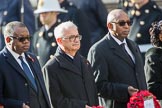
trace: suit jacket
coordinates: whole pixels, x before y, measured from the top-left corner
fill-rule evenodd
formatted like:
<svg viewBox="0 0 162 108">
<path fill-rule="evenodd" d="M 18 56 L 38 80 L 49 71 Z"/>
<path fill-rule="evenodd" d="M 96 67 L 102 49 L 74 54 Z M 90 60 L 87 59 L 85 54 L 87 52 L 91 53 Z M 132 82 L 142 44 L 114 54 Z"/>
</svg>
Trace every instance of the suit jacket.
<svg viewBox="0 0 162 108">
<path fill-rule="evenodd" d="M 88 59 L 90 62 L 92 66 L 94 73 L 96 79 L 95 79 L 97 86 L 99 97 L 100 97 L 104 98 L 99 101 L 107 108 L 126 108 L 126 105 L 129 99 L 128 88 L 128 86 L 132 86 L 139 89 L 139 90 L 144 89 L 146 89 L 146 84 L 143 66 L 142 58 L 139 49 L 135 43 L 133 41 L 126 39 L 129 48 L 133 54 L 135 58 L 135 64 L 131 63 L 130 61 L 124 53 L 120 46 L 117 43 L 110 35 L 111 34 L 107 34 L 104 38 L 92 46 L 90 50 L 88 55 Z M 112 100 L 112 102 L 109 107 L 107 101 L 107 100 Z"/>
<path fill-rule="evenodd" d="M 149 91 L 153 93 L 157 98 L 157 99 L 162 100 L 162 93 L 161 95 L 162 89 L 162 49 L 160 46 L 159 48 L 155 47 L 150 49 L 146 52 L 145 59 L 145 72 L 146 76 L 147 84 Z"/>
<path fill-rule="evenodd" d="M 92 105 L 98 105 L 97 93 L 93 75 L 92 74 L 89 63 L 87 60 L 80 56 L 78 57 L 81 57 L 81 72 L 76 66 L 63 56 L 59 54 L 56 54 L 54 58 L 49 60 L 43 69 L 43 72 L 48 73 L 49 81 L 49 89 L 52 102 L 54 108 L 85 108 L 85 104 L 86 105 L 94 106 Z"/>
<path fill-rule="evenodd" d="M 33 88 L 31 84 L 28 80 L 20 66 L 11 54 L 7 49 L 8 48 L 4 48 L 0 53 L 0 80 L 1 78 L 0 85 L 0 103 L 4 105 L 5 107 L 6 108 L 22 108 L 22 103 L 24 103 L 31 104 L 29 103 L 30 99 L 29 90 L 31 88 Z M 44 81 L 42 75 L 40 66 L 35 56 L 30 53 L 26 52 L 28 53 L 25 53 L 26 59 L 33 73 L 37 79 L 37 81 L 39 84 L 44 96 L 46 102 L 48 106 L 47 107 L 47 108 L 51 108 L 50 107 L 48 96 L 45 87 Z"/>
</svg>

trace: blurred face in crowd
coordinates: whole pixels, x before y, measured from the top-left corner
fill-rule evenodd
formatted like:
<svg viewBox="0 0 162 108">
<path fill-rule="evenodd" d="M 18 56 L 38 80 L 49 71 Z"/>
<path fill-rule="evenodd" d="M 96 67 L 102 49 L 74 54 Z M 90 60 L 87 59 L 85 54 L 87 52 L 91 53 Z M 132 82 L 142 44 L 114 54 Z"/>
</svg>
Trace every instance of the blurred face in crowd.
<svg viewBox="0 0 162 108">
<path fill-rule="evenodd" d="M 70 28 L 69 28 L 66 30 L 64 30 L 64 34 L 63 37 L 60 38 L 60 42 L 59 43 L 61 44 L 62 48 L 63 51 L 68 54 L 72 54 L 72 55 L 76 53 L 80 48 L 80 41 L 82 37 L 80 36 L 77 29 L 72 27 Z"/>
<path fill-rule="evenodd" d="M 32 37 L 29 36 L 29 32 L 27 28 L 25 27 L 18 27 L 18 26 L 14 28 L 14 32 L 15 31 L 13 36 L 11 36 L 5 37 L 10 41 L 7 41 L 7 45 L 15 52 L 21 55 L 22 53 L 28 51 L 30 46 L 30 38 Z"/>
<path fill-rule="evenodd" d="M 114 19 L 109 22 L 108 23 L 108 27 L 112 35 L 113 35 L 120 40 L 123 41 L 123 39 L 127 37 L 129 33 L 131 25 L 132 24 L 127 14 L 123 11 L 117 11 L 114 13 L 115 12 L 111 13 L 110 12 L 110 17 L 108 17 Z"/>
<path fill-rule="evenodd" d="M 43 12 L 45 13 L 40 13 L 40 20 L 43 25 L 49 25 L 53 24 L 53 22 L 57 20 L 57 14 L 59 13 L 53 12 Z"/>
</svg>

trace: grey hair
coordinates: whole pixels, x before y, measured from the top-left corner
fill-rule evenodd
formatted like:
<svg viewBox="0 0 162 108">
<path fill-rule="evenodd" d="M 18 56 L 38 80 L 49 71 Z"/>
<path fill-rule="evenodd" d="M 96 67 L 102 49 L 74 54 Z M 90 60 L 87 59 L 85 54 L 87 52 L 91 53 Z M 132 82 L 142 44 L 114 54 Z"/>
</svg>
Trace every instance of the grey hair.
<svg viewBox="0 0 162 108">
<path fill-rule="evenodd" d="M 64 36 L 66 32 L 67 31 L 71 28 L 77 29 L 77 27 L 74 23 L 70 21 L 65 21 L 67 22 L 64 22 L 58 25 L 54 30 L 54 35 L 56 39 L 60 38 Z"/>
<path fill-rule="evenodd" d="M 126 14 L 122 9 L 115 9 L 111 11 L 110 12 L 107 17 L 107 25 L 109 23 L 117 20 L 121 14 L 125 13 Z"/>
<path fill-rule="evenodd" d="M 5 26 L 4 33 L 4 37 L 11 36 L 13 36 L 15 32 L 14 28 L 15 30 L 15 27 L 26 27 L 24 23 L 17 21 L 13 21 L 9 23 Z"/>
</svg>

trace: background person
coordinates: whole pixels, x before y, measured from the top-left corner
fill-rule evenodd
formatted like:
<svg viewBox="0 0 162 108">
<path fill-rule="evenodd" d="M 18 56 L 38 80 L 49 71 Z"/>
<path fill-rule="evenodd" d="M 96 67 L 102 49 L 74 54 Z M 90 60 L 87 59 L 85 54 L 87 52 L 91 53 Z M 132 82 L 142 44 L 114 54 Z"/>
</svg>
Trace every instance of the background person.
<svg viewBox="0 0 162 108">
<path fill-rule="evenodd" d="M 149 0 L 131 0 L 129 1 L 132 5 L 133 6 L 128 8 L 127 12 L 130 18 L 133 22 L 130 32 L 128 36 L 128 38 L 136 42 L 139 46 L 140 50 L 142 53 L 143 60 L 144 60 L 144 56 L 146 51 L 153 46 L 151 45 L 150 41 L 150 38 L 149 29 L 154 21 L 157 21 L 162 20 L 162 11 L 158 6 L 155 1 Z"/>
<path fill-rule="evenodd" d="M 57 46 L 56 40 L 55 40 L 53 32 L 55 27 L 58 25 L 57 18 L 58 14 L 61 12 L 68 12 L 60 7 L 58 0 L 40 0 L 38 4 L 38 8 L 35 11 L 36 14 L 39 14 L 39 17 L 42 24 L 42 28 L 41 26 L 34 34 L 32 41 L 32 50 L 34 54 L 36 54 L 37 57 L 40 63 L 41 67 L 43 67 L 46 62 L 51 58 L 52 58 L 56 50 Z"/>
<path fill-rule="evenodd" d="M 149 49 L 146 53 L 145 58 L 145 70 L 146 78 L 148 89 L 148 90 L 156 96 L 158 100 L 160 100 L 161 106 L 162 104 L 162 93 L 161 95 L 162 89 L 162 61 L 161 63 L 162 59 L 162 21 L 158 21 L 160 22 L 155 22 L 153 23 L 151 28 L 150 29 L 150 33 L 151 37 L 150 39 L 153 46 L 153 47 Z"/>
<path fill-rule="evenodd" d="M 104 36 L 108 31 L 107 27 L 106 26 L 106 20 L 108 12 L 108 11 L 102 1 L 103 0 L 67 0 L 69 1 L 75 5 L 78 9 L 85 13 L 85 14 L 87 18 L 88 22 L 87 22 L 89 27 L 90 33 L 90 37 L 91 45 L 92 45 L 103 37 L 104 37 Z"/>
</svg>

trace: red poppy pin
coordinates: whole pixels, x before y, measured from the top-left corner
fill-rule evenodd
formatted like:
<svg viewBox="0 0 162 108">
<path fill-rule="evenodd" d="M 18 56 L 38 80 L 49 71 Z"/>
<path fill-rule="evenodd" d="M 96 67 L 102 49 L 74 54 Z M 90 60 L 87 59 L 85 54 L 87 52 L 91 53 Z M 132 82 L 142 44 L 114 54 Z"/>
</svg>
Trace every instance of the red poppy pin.
<svg viewBox="0 0 162 108">
<path fill-rule="evenodd" d="M 28 57 L 33 63 L 34 61 L 34 60 L 29 54 Z"/>
</svg>

